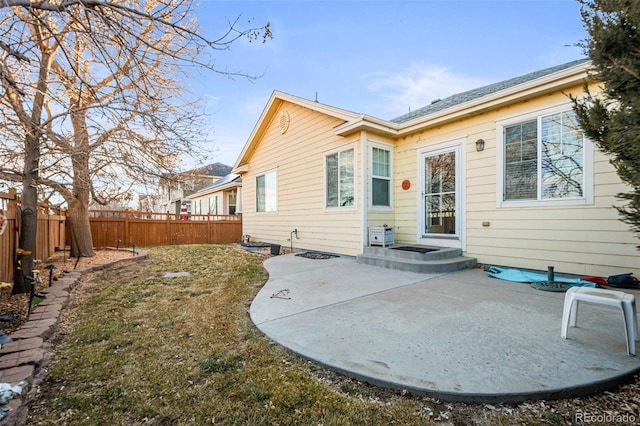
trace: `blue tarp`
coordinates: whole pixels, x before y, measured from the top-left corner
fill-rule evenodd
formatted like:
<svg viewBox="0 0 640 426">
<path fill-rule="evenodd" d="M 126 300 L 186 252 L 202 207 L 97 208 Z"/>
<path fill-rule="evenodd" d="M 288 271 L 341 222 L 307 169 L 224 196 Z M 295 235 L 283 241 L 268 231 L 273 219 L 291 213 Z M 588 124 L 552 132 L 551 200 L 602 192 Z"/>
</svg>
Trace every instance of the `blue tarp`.
<svg viewBox="0 0 640 426">
<path fill-rule="evenodd" d="M 547 274 L 527 271 L 523 271 L 518 269 L 507 269 L 491 266 L 488 273 L 489 276 L 504 280 L 515 282 L 526 283 L 548 281 L 548 277 Z M 554 278 L 554 282 L 559 282 L 571 284 L 576 286 L 595 287 L 595 283 L 578 279 L 574 279 L 555 276 Z"/>
</svg>

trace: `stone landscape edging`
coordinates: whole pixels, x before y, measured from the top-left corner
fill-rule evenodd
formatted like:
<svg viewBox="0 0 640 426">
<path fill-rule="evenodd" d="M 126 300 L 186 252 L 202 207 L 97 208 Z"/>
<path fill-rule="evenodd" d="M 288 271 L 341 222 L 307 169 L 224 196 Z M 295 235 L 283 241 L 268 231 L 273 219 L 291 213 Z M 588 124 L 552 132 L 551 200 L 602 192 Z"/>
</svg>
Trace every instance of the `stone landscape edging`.
<svg viewBox="0 0 640 426">
<path fill-rule="evenodd" d="M 74 288 L 84 273 L 97 271 L 110 267 L 117 266 L 148 257 L 148 251 L 138 251 L 132 257 L 118 259 L 113 261 L 88 266 L 71 271 L 58 278 L 54 285 L 46 289 L 46 298 L 33 308 L 27 320 L 19 329 L 8 335 L 13 341 L 0 347 L 0 383 L 7 383 L 12 386 L 21 385 L 23 391 L 8 403 L 10 410 L 0 422 L 0 426 L 26 425 L 30 398 L 34 396 L 38 384 L 46 375 L 45 367 L 50 357 L 49 350 L 51 346 L 50 339 L 58 329 L 61 311 L 68 306 L 73 296 Z"/>
</svg>

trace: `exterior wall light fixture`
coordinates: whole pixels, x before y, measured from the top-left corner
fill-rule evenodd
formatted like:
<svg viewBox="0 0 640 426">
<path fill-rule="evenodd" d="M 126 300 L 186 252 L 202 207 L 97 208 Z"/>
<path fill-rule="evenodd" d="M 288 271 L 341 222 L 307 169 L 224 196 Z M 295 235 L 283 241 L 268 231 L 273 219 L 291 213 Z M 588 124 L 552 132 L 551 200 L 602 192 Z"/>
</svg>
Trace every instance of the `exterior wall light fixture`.
<svg viewBox="0 0 640 426">
<path fill-rule="evenodd" d="M 483 139 L 479 139 L 475 142 L 476 146 L 476 151 L 480 152 L 484 150 L 485 145 L 485 141 Z"/>
</svg>

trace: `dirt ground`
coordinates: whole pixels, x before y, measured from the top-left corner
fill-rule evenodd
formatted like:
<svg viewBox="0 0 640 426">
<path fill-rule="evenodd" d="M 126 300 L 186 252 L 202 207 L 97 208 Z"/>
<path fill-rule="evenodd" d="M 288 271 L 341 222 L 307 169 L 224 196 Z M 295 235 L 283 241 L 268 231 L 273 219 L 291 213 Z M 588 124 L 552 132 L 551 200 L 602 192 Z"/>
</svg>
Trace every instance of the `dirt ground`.
<svg viewBox="0 0 640 426">
<path fill-rule="evenodd" d="M 503 422 L 510 425 L 514 419 L 522 419 L 516 423 L 530 424 L 533 419 L 535 424 L 593 424 L 575 416 L 579 413 L 595 416 L 610 416 L 592 419 L 598 424 L 635 424 L 640 418 L 640 377 L 636 376 L 632 382 L 612 391 L 586 397 L 551 401 L 536 401 L 513 405 L 476 405 L 436 402 L 441 408 L 440 421 L 450 424 L 486 424 L 487 419 L 503 418 Z M 0 314 L 7 315 L 14 319 L 9 322 L 0 322 L 0 328 L 7 334 L 18 328 L 26 318 L 28 302 L 28 295 L 10 296 L 10 289 L 2 289 L 0 304 Z M 54 271 L 53 278 L 60 276 L 63 270 L 70 271 L 74 269 L 76 259 L 68 259 L 68 253 L 59 253 L 36 267 L 43 271 L 42 282 L 35 290 L 46 292 L 48 285 L 48 271 L 43 268 L 49 264 L 55 264 L 58 269 Z M 131 251 L 97 250 L 95 257 L 81 259 L 78 265 L 79 270 L 91 265 L 104 263 L 132 256 Z M 314 373 L 320 381 L 327 381 L 329 386 L 340 387 L 353 380 L 320 368 L 314 368 Z M 127 264 L 126 269 L 129 274 L 145 267 L 146 262 Z M 396 392 L 379 388 L 376 393 L 383 399 Z M 633 418 L 633 423 L 618 420 Z M 82 296 L 77 294 L 77 300 L 82 300 Z M 75 290 L 82 292 L 82 285 Z M 266 253 L 261 253 L 265 258 L 270 256 Z"/>
<path fill-rule="evenodd" d="M 95 251 L 95 257 L 82 257 L 78 263 L 76 258 L 69 259 L 69 252 L 57 252 L 51 257 L 43 262 L 34 264 L 34 270 L 38 271 L 42 281 L 36 285 L 36 293 L 41 292 L 46 294 L 47 289 L 49 286 L 49 270 L 45 267 L 52 264 L 57 267 L 52 274 L 52 283 L 66 271 L 81 270 L 91 265 L 108 263 L 123 258 L 132 257 L 131 250 L 120 250 L 103 249 Z M 2 288 L 0 291 L 0 330 L 6 334 L 10 334 L 16 330 L 26 321 L 29 303 L 29 294 L 11 295 L 11 288 Z M 33 302 L 33 306 L 40 300 L 36 297 Z"/>
</svg>

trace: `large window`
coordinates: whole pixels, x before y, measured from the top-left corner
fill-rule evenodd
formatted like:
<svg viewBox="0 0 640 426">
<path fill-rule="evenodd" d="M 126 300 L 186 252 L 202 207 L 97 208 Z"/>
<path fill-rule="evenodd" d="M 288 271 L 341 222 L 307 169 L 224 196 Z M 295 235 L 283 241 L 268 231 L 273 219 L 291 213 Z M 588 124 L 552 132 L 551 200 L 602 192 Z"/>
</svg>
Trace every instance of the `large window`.
<svg viewBox="0 0 640 426">
<path fill-rule="evenodd" d="M 277 211 L 277 180 L 275 171 L 271 171 L 256 177 L 256 212 L 273 212 Z"/>
<path fill-rule="evenodd" d="M 373 146 L 372 151 L 372 206 L 385 207 L 391 207 L 391 151 Z"/>
<path fill-rule="evenodd" d="M 575 114 L 572 109 L 545 115 L 502 127 L 503 153 L 503 201 L 542 201 L 580 199 L 585 198 L 585 139 L 579 127 Z"/>
<path fill-rule="evenodd" d="M 349 149 L 343 151 L 331 154 L 326 156 L 326 207 L 353 207 L 355 199 L 354 149 Z"/>
</svg>

